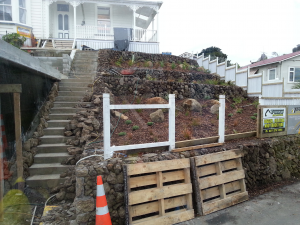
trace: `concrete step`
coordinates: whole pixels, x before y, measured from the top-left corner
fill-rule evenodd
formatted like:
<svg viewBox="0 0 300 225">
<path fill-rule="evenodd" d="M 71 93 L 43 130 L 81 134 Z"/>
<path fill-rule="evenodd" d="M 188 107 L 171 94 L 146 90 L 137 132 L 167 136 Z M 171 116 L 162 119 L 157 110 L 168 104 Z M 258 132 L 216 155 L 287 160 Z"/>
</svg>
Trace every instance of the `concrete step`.
<svg viewBox="0 0 300 225">
<path fill-rule="evenodd" d="M 61 165 L 61 163 L 56 163 L 38 164 L 34 163 L 29 169 L 30 174 L 31 176 L 35 175 L 39 175 L 56 174 L 60 174 L 66 171 L 70 166 L 66 165 Z"/>
<path fill-rule="evenodd" d="M 71 101 L 76 102 L 80 102 L 81 100 L 84 96 L 57 96 L 55 99 L 55 100 L 60 102 L 62 101 L 73 102 Z"/>
<path fill-rule="evenodd" d="M 66 152 L 63 153 L 39 153 L 35 155 L 34 159 L 34 163 L 38 164 L 47 163 L 60 163 L 64 161 L 65 160 L 71 156 Z"/>
<path fill-rule="evenodd" d="M 59 87 L 59 90 L 62 91 L 80 91 L 89 92 L 93 89 L 86 87 L 78 87 L 66 86 L 64 87 Z"/>
<path fill-rule="evenodd" d="M 82 96 L 82 97 L 88 92 L 83 91 L 59 91 L 58 94 L 58 96 Z"/>
<path fill-rule="evenodd" d="M 48 175 L 35 175 L 31 176 L 26 179 L 26 183 L 31 187 L 36 187 L 51 188 L 56 187 L 61 184 L 63 184 L 66 179 L 67 178 L 60 178 L 60 174 L 50 174 Z"/>
<path fill-rule="evenodd" d="M 50 121 L 51 120 L 70 120 L 74 118 L 72 117 L 76 114 L 72 113 L 62 113 L 56 114 L 53 113 L 49 114 Z"/>
<path fill-rule="evenodd" d="M 75 59 L 72 61 L 73 65 L 87 65 L 85 64 L 90 63 L 92 65 L 96 65 L 96 67 L 98 63 L 97 62 L 97 58 L 82 58 L 84 59 L 78 58 L 80 59 Z"/>
<path fill-rule="evenodd" d="M 79 106 L 77 107 L 84 106 L 89 106 L 92 104 L 89 102 L 60 102 L 56 101 L 58 102 L 54 102 L 54 107 L 72 107 Z"/>
<path fill-rule="evenodd" d="M 71 84 L 81 82 L 85 83 L 89 83 L 93 81 L 91 77 L 87 78 L 88 77 L 81 77 L 83 78 L 77 77 L 79 78 L 75 78 L 63 79 L 60 81 L 60 84 L 68 84 L 73 85 Z"/>
<path fill-rule="evenodd" d="M 64 107 L 53 107 L 51 110 L 51 114 L 54 113 L 52 114 L 67 113 L 71 113 L 75 114 L 76 112 L 84 110 L 82 109 L 84 108 L 80 108 Z"/>
<path fill-rule="evenodd" d="M 44 131 L 44 135 L 64 135 L 65 129 L 64 127 L 49 127 L 43 130 Z"/>
<path fill-rule="evenodd" d="M 67 83 L 69 82 L 61 83 L 60 82 L 59 87 L 67 87 L 71 86 L 76 87 L 83 87 L 87 88 L 89 84 L 90 85 L 94 82 L 80 82 L 76 81 L 78 82 Z"/>
<path fill-rule="evenodd" d="M 61 143 L 57 144 L 44 144 L 37 146 L 38 153 L 63 153 L 67 152 L 67 148 L 72 147 L 74 146 L 70 145 L 67 145 L 64 143 Z"/>
<path fill-rule="evenodd" d="M 82 71 L 77 71 L 75 70 L 70 73 L 74 74 L 73 73 L 78 76 L 83 75 L 84 75 L 88 74 L 93 75 L 97 73 L 96 69 L 93 71 L 86 72 Z"/>
<path fill-rule="evenodd" d="M 49 120 L 48 122 L 47 120 L 48 126 L 48 128 L 55 127 L 64 127 L 71 121 L 69 120 Z"/>
<path fill-rule="evenodd" d="M 69 139 L 74 139 L 75 137 L 76 136 L 65 137 L 67 136 L 59 135 L 45 135 L 40 138 L 41 140 L 41 144 L 52 144 L 67 143 L 65 142 Z"/>
</svg>

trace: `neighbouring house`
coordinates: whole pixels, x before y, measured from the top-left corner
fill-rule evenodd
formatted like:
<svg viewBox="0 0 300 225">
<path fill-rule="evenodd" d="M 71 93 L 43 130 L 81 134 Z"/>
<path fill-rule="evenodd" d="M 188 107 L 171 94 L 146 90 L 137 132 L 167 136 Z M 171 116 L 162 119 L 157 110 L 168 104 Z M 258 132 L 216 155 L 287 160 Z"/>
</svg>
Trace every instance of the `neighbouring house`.
<svg viewBox="0 0 300 225">
<path fill-rule="evenodd" d="M 159 53 L 159 21 L 158 16 L 162 2 L 135 0 L 66 0 L 62 1 L 54 0 L 0 0 L 0 34 L 16 32 L 21 28 L 33 33 L 38 42 L 38 47 L 47 48 L 54 48 L 81 49 L 82 44 L 95 49 L 114 48 L 114 41 L 117 34 L 116 29 L 120 28 L 127 33 L 130 42 L 129 46 L 129 50 L 150 53 Z"/>
</svg>

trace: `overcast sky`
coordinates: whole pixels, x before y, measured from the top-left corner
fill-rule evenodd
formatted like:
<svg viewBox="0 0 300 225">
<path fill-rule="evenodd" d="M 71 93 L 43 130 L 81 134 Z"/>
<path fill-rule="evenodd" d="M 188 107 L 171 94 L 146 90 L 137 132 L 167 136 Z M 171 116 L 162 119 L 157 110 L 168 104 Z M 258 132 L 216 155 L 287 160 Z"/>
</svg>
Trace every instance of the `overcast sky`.
<svg viewBox="0 0 300 225">
<path fill-rule="evenodd" d="M 212 46 L 216 46 L 222 49 L 223 52 L 228 55 L 228 59 L 233 63 L 238 62 L 241 66 L 249 64 L 250 60 L 257 60 L 262 53 L 265 52 L 270 55 L 274 51 L 281 55 L 292 52 L 292 48 L 300 43 L 300 0 L 226 0 L 163 0 L 163 4 L 160 10 L 160 52 L 168 51 L 175 55 L 188 51 L 199 52 L 203 49 Z"/>
</svg>

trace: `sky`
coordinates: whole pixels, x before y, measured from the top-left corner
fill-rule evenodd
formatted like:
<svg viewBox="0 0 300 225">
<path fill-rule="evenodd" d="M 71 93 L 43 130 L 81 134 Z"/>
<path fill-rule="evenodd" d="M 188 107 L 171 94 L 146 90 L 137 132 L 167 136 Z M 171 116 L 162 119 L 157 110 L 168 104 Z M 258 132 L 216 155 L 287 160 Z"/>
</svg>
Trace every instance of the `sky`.
<svg viewBox="0 0 300 225">
<path fill-rule="evenodd" d="M 300 43 L 300 0 L 195 0 L 163 0 L 163 4 L 159 13 L 159 32 L 160 52 L 172 52 L 173 55 L 177 55 L 187 52 L 201 52 L 201 50 L 211 46 L 219 47 L 224 53 L 228 55 L 228 59 L 233 63 L 238 63 L 242 66 L 250 63 L 250 61 L 256 61 L 264 51 L 268 55 L 276 51 L 279 55 L 291 53 L 293 48 Z"/>
</svg>

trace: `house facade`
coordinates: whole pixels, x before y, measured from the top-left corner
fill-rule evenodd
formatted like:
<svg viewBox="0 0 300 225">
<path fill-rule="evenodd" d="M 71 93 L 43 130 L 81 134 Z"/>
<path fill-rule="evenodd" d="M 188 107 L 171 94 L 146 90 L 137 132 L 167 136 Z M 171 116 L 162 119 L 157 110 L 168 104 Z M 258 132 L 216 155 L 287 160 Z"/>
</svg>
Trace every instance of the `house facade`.
<svg viewBox="0 0 300 225">
<path fill-rule="evenodd" d="M 162 2 L 146 1 L 118 0 L 66 0 L 62 1 L 56 0 L 24 0 L 27 10 L 26 15 L 27 21 L 26 25 L 32 32 L 39 41 L 38 47 L 47 47 L 58 48 L 60 47 L 74 49 L 74 48 L 81 49 L 82 44 L 95 49 L 114 48 L 114 43 L 115 35 L 117 35 L 116 29 L 122 28 L 127 31 L 130 43 L 129 50 L 153 53 L 159 53 L 159 12 Z M 15 23 L 23 17 L 18 15 L 18 1 L 8 0 L 4 0 L 3 8 L 13 19 L 11 23 Z M 11 26 L 10 33 L 17 30 Z M 11 13 L 6 8 L 10 6 L 13 12 Z M 0 25 L 8 22 L 2 21 L 0 16 Z M 62 42 L 69 43 L 69 45 L 61 45 Z M 3 35 L 5 29 L 0 29 L 0 31 Z"/>
</svg>

